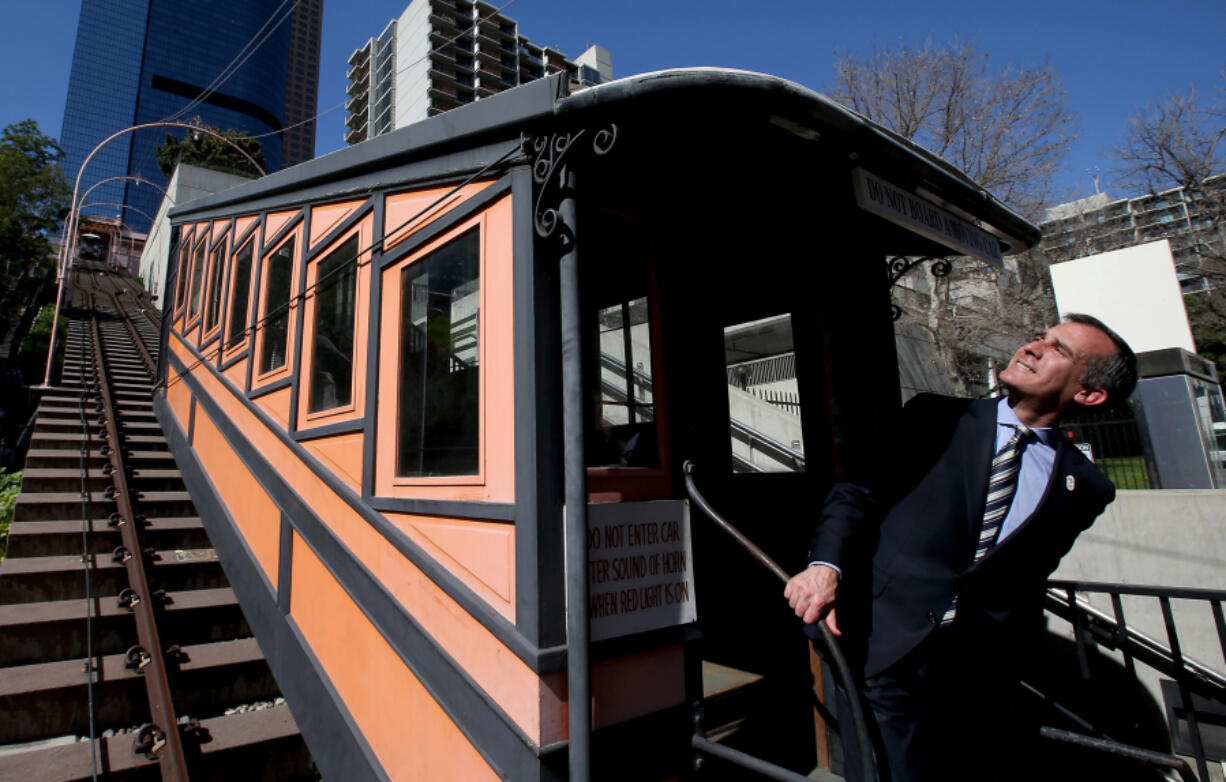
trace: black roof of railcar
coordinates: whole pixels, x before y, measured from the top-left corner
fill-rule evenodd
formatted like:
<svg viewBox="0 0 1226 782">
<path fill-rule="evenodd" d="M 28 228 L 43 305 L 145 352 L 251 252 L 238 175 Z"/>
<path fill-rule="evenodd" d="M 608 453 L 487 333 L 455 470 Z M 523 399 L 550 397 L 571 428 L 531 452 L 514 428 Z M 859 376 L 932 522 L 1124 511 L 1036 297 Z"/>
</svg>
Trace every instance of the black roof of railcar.
<svg viewBox="0 0 1226 782">
<path fill-rule="evenodd" d="M 689 116 L 682 108 L 703 105 L 709 110 L 694 118 L 696 132 L 717 133 L 709 118 L 712 111 L 727 117 L 759 116 L 800 136 L 843 147 L 848 155 L 899 183 L 922 188 L 926 196 L 975 221 L 1002 241 L 1008 254 L 1037 244 L 1040 230 L 960 171 L 930 152 L 812 90 L 779 77 L 727 68 L 688 68 L 645 73 L 569 93 L 564 75 L 557 74 L 495 95 L 225 191 L 175 207 L 169 214 L 176 222 L 225 214 L 257 200 L 266 204 L 284 195 L 287 201 L 309 190 L 311 200 L 367 192 L 374 187 L 398 184 L 394 179 L 381 182 L 380 172 L 401 165 L 486 144 L 515 141 L 523 130 L 545 126 L 551 121 L 569 125 L 587 114 L 612 115 L 648 112 L 667 114 L 673 130 Z"/>
</svg>

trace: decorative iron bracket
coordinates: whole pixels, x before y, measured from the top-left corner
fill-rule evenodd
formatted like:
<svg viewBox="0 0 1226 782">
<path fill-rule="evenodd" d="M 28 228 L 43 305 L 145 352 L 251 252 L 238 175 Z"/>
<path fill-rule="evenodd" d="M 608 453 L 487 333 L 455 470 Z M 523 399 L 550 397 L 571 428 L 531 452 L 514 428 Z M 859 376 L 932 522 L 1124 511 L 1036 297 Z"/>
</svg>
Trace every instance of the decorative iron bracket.
<svg viewBox="0 0 1226 782">
<path fill-rule="evenodd" d="M 952 268 L 951 262 L 946 258 L 936 258 L 929 256 L 916 257 L 896 256 L 888 261 L 889 287 L 892 288 L 898 281 L 915 267 L 927 262 L 931 261 L 930 272 L 935 278 L 942 278 L 948 275 Z"/>
<path fill-rule="evenodd" d="M 580 129 L 575 131 L 554 133 L 546 136 L 525 137 L 523 141 L 525 148 L 530 146 L 533 157 L 533 181 L 538 190 L 534 211 L 534 225 L 537 235 L 543 238 L 551 238 L 562 221 L 557 207 L 562 198 L 569 164 L 568 155 L 590 129 Z M 591 138 L 591 152 L 597 156 L 603 156 L 611 151 L 617 140 L 618 128 L 616 124 L 610 124 L 593 132 Z"/>
<path fill-rule="evenodd" d="M 942 278 L 948 276 L 952 269 L 952 263 L 946 258 L 937 258 L 929 256 L 914 257 L 900 256 L 895 256 L 888 261 L 888 288 L 893 288 L 900 279 L 916 267 L 930 261 L 932 262 L 929 271 L 936 278 Z M 902 309 L 896 304 L 891 304 L 892 318 L 895 322 L 901 317 Z"/>
</svg>

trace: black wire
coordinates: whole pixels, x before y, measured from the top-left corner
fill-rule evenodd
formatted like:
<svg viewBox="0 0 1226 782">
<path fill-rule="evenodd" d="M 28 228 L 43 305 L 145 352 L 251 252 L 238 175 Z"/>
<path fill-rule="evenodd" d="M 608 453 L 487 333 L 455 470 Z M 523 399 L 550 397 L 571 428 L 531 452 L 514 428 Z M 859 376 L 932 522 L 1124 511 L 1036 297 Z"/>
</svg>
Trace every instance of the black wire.
<svg viewBox="0 0 1226 782">
<path fill-rule="evenodd" d="M 391 230 L 385 230 L 383 235 L 373 240 L 371 244 L 356 251 L 353 257 L 346 260 L 298 294 L 293 295 L 284 303 L 253 322 L 247 330 L 254 337 L 255 330 L 273 318 L 281 315 L 283 311 L 288 311 L 331 278 L 349 269 L 351 263 L 355 270 L 369 264 L 373 257 L 365 263 L 358 262 L 362 256 L 380 249 L 388 236 L 392 236 L 413 223 L 480 177 L 521 151 L 517 145 L 497 159 L 487 164 L 451 189 Z M 189 372 L 209 360 L 206 355 L 185 367 L 184 373 Z M 173 323 L 174 311 L 179 303 L 174 302 L 169 312 Z M 219 355 L 228 346 L 219 343 Z M 184 297 L 190 297 L 191 291 L 185 288 Z M 170 381 L 168 377 L 164 386 L 170 388 Z M 191 280 L 187 279 L 184 283 L 190 288 Z M 200 284 L 205 284 L 203 275 Z"/>
</svg>

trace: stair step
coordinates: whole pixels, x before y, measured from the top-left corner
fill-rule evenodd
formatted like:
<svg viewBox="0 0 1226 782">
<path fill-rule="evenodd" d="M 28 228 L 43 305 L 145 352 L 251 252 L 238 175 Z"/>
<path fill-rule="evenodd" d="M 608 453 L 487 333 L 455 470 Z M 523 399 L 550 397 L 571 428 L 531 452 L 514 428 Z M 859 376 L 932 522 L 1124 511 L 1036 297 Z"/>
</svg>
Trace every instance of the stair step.
<svg viewBox="0 0 1226 782">
<path fill-rule="evenodd" d="M 66 660 L 0 669 L 0 712 L 7 716 L 0 723 L 0 744 L 29 742 L 61 735 L 66 729 L 81 735 L 89 732 L 88 695 L 88 675 L 84 658 Z M 224 708 L 277 697 L 277 687 L 253 638 L 181 647 L 187 658 L 169 676 L 176 712 L 188 715 L 201 707 Z M 143 674 L 125 668 L 125 653 L 100 656 L 93 680 L 94 719 L 98 730 L 121 728 L 147 721 L 148 711 Z"/>
<path fill-rule="evenodd" d="M 86 620 L 86 600 L 72 600 L 0 605 L 0 634 L 5 640 L 0 646 L 0 666 L 7 667 L 87 657 Z M 231 589 L 225 587 L 169 593 L 169 601 L 159 607 L 159 634 L 164 646 L 196 644 L 251 636 L 251 631 Z M 119 604 L 116 597 L 95 598 L 91 621 L 93 654 L 123 653 L 136 637 L 133 613 Z"/>
<path fill-rule="evenodd" d="M 0 561 L 0 604 L 43 602 L 85 597 L 85 566 L 79 554 L 74 556 L 13 557 Z M 179 550 L 154 551 L 154 560 L 146 570 L 151 587 L 171 591 L 222 587 L 227 585 L 215 551 L 211 549 Z M 126 568 L 108 555 L 94 555 L 91 571 L 91 594 L 96 597 L 114 596 L 128 586 Z"/>
<path fill-rule="evenodd" d="M 48 520 L 38 521 L 14 522 L 11 528 L 7 552 L 10 557 L 33 557 L 80 554 L 82 547 L 82 522 L 78 520 Z M 209 548 L 208 538 L 200 519 L 195 516 L 161 517 L 148 519 L 141 532 L 142 544 L 162 550 L 198 549 Z M 108 518 L 97 518 L 88 521 L 89 541 L 89 552 L 93 554 L 109 554 L 120 542 L 120 531 L 110 526 Z"/>
</svg>

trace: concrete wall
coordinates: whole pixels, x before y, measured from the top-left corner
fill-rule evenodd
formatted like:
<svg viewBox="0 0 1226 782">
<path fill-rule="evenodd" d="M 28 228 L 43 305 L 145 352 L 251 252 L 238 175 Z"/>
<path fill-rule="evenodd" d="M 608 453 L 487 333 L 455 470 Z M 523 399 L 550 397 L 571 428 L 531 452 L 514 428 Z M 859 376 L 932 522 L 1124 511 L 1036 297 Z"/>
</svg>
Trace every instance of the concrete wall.
<svg viewBox="0 0 1226 782">
<path fill-rule="evenodd" d="M 1123 491 L 1092 527 L 1082 534 L 1053 577 L 1059 579 L 1218 589 L 1226 589 L 1226 490 L 1162 490 L 1158 491 Z M 1208 602 L 1172 600 L 1172 606 L 1182 652 L 1220 673 L 1226 673 L 1226 666 Z M 1157 598 L 1124 598 L 1124 611 L 1128 624 L 1164 644 L 1169 645 Z M 1143 682 L 1157 694 L 1157 676 L 1140 663 L 1137 670 Z M 1091 603 L 1112 615 L 1110 600 L 1092 595 Z M 1067 631 L 1067 624 L 1052 617 L 1051 630 Z"/>
<path fill-rule="evenodd" d="M 159 310 L 165 309 L 167 295 L 164 289 L 170 248 L 171 232 L 167 213 L 173 206 L 185 204 L 198 198 L 225 190 L 251 180 L 251 178 L 202 168 L 181 163 L 176 169 L 167 187 L 170 198 L 163 198 L 147 238 L 141 258 L 139 275 L 150 293 L 157 296 L 156 303 Z"/>
</svg>

